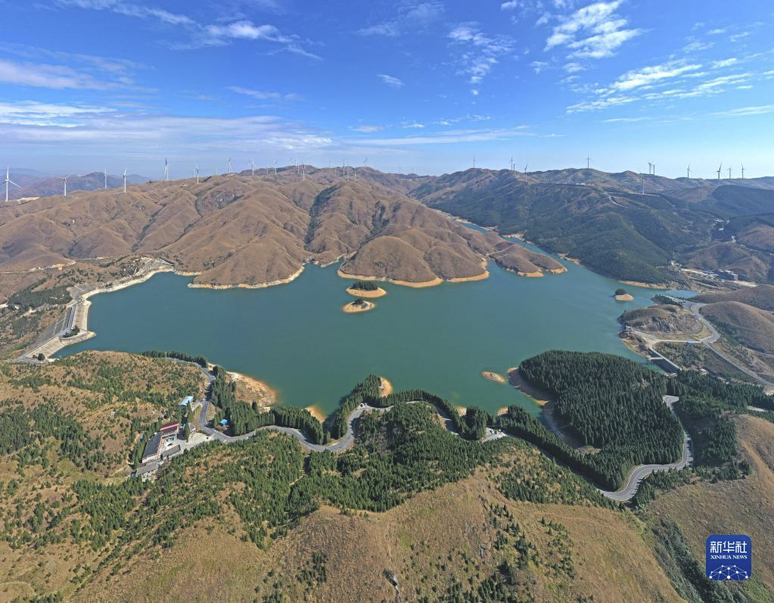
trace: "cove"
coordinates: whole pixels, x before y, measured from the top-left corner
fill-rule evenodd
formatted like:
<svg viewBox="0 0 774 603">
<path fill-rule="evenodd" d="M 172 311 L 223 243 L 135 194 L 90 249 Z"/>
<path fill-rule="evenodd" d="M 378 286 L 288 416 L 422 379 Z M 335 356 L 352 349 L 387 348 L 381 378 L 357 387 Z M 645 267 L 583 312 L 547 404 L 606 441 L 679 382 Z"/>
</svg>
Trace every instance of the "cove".
<svg viewBox="0 0 774 603">
<path fill-rule="evenodd" d="M 610 352 L 641 361 L 619 339 L 617 317 L 626 309 L 648 306 L 656 290 L 625 286 L 635 299 L 629 303 L 616 302 L 611 295 L 620 284 L 564 260 L 566 274 L 524 279 L 489 262 L 489 279 L 420 289 L 383 284 L 389 295 L 376 300 L 377 309 L 361 314 L 345 314 L 340 308 L 354 298 L 344 292 L 351 281 L 336 276 L 337 267 L 306 266 L 304 272 L 290 284 L 261 289 L 212 290 L 186 287 L 192 279 L 167 273 L 156 275 L 145 283 L 93 297 L 88 326 L 98 336 L 62 350 L 60 357 L 91 349 L 136 352 L 151 350 L 177 350 L 207 357 L 210 361 L 265 381 L 277 391 L 280 403 L 301 407 L 315 405 L 329 415 L 354 385 L 372 373 L 388 377 L 397 390 L 420 388 L 444 397 L 459 406 L 477 405 L 491 412 L 515 403 L 537 414 L 540 408 L 513 387 L 484 379 L 482 371 L 506 372 L 528 357 L 552 349 Z"/>
</svg>

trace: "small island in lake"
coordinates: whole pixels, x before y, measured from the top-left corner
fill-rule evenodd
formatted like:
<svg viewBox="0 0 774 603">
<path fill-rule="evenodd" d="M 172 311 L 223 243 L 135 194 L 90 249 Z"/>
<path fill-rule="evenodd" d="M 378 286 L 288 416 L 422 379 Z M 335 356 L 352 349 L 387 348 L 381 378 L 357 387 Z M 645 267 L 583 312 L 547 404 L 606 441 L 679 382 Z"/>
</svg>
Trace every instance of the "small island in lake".
<svg viewBox="0 0 774 603">
<path fill-rule="evenodd" d="M 345 313 L 358 313 L 370 311 L 376 307 L 375 303 L 359 298 L 346 305 L 342 308 Z"/>
<path fill-rule="evenodd" d="M 508 381 L 501 375 L 497 373 L 489 371 L 483 371 L 482 373 L 483 377 L 487 379 L 496 383 L 504 384 Z"/>
<path fill-rule="evenodd" d="M 360 280 L 350 286 L 346 291 L 351 295 L 363 298 L 378 298 L 388 294 L 385 290 L 372 282 Z"/>
<path fill-rule="evenodd" d="M 615 290 L 614 296 L 617 301 L 631 301 L 635 298 L 631 295 L 623 288 L 619 288 Z"/>
</svg>

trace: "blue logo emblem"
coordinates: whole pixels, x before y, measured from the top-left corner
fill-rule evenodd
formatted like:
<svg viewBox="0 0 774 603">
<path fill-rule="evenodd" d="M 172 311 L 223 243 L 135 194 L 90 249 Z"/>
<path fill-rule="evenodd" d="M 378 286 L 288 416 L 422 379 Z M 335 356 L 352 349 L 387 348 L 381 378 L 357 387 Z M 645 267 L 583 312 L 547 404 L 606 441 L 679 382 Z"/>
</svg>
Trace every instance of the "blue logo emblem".
<svg viewBox="0 0 774 603">
<path fill-rule="evenodd" d="M 752 547 L 751 540 L 748 536 L 740 535 L 713 535 L 706 538 L 706 574 L 709 579 L 721 581 L 730 581 L 734 580 L 741 581 L 749 579 L 752 574 Z"/>
</svg>

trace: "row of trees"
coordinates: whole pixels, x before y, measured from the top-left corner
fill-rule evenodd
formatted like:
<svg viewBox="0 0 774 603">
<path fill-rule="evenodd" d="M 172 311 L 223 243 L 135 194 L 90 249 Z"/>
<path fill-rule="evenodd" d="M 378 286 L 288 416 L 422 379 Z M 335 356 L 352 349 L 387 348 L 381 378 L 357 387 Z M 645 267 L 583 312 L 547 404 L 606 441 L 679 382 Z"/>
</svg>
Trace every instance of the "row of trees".
<svg viewBox="0 0 774 603">
<path fill-rule="evenodd" d="M 195 363 L 203 368 L 208 368 L 208 363 L 206 357 L 199 355 L 192 355 L 184 352 L 174 351 L 165 352 L 152 350 L 144 352 L 140 355 L 153 358 L 170 358 L 187 362 Z"/>
<path fill-rule="evenodd" d="M 256 403 L 249 403 L 236 399 L 236 384 L 228 378 L 227 372 L 221 366 L 214 366 L 213 373 L 215 377 L 210 387 L 210 397 L 213 403 L 220 408 L 228 423 L 232 434 L 236 436 L 242 435 L 252 432 L 261 427 L 272 425 L 294 428 L 302 431 L 311 442 L 321 444 L 327 441 L 327 435 L 319 421 L 306 410 L 292 407 L 275 407 L 261 413 Z"/>
</svg>

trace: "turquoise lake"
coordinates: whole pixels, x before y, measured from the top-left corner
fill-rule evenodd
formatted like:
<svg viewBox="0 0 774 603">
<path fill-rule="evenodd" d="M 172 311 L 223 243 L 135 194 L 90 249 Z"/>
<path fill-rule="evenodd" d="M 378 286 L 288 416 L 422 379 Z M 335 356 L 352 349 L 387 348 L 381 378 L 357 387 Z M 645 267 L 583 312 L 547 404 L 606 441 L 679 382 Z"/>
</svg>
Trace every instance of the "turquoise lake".
<svg viewBox="0 0 774 603">
<path fill-rule="evenodd" d="M 639 360 L 619 339 L 617 318 L 624 310 L 648 305 L 656 290 L 624 286 L 636 299 L 632 302 L 616 302 L 611 295 L 620 284 L 564 260 L 568 273 L 525 279 L 489 263 L 490 278 L 482 281 L 413 289 L 384 283 L 388 295 L 377 300 L 377 309 L 362 314 L 345 314 L 340 308 L 354 298 L 344 292 L 351 281 L 337 277 L 336 267 L 307 266 L 301 276 L 290 284 L 256 290 L 242 289 L 218 290 L 188 288 L 189 278 L 163 273 L 140 285 L 93 297 L 88 327 L 98 335 L 90 340 L 64 349 L 60 355 L 69 355 L 85 350 L 111 350 L 133 352 L 152 350 L 178 350 L 207 357 L 210 361 L 269 383 L 278 393 L 280 402 L 301 407 L 316 405 L 329 414 L 356 383 L 371 373 L 387 377 L 397 389 L 421 388 L 445 397 L 458 405 L 478 405 L 490 411 L 515 403 L 537 413 L 540 408 L 513 387 L 485 380 L 481 371 L 494 371 L 503 375 L 528 357 L 550 349 L 609 352 Z"/>
</svg>

